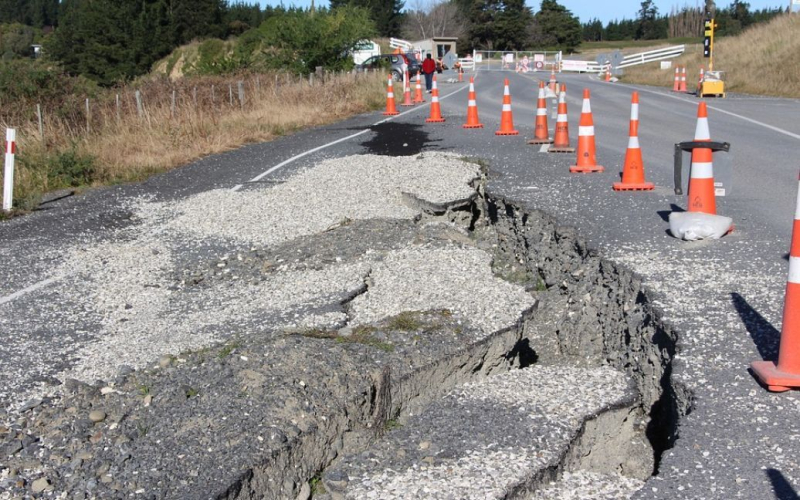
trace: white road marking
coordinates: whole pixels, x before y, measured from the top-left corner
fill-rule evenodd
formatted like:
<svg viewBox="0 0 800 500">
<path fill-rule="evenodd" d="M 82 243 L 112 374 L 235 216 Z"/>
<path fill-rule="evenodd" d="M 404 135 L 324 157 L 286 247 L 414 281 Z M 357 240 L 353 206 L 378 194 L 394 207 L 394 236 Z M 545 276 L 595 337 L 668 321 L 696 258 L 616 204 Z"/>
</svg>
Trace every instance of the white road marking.
<svg viewBox="0 0 800 500">
<path fill-rule="evenodd" d="M 299 154 L 273 167 L 247 182 L 257 182 L 269 174 L 298 159 L 315 152 L 364 134 L 370 131 L 370 129 L 365 129 L 356 133 Z M 13 293 L 4 297 L 0 297 L 0 305 L 8 303 L 29 293 L 34 292 L 51 284 L 61 279 L 63 276 L 55 276 L 34 284 L 26 288 Z M 426 107 L 428 105 L 424 105 L 408 110 L 397 115 L 385 118 L 375 123 L 375 125 L 381 124 Z M 439 99 L 441 100 L 445 99 L 469 87 L 466 85 Z M 237 191 L 244 186 L 240 184 L 233 187 L 231 191 Z"/>
<path fill-rule="evenodd" d="M 63 276 L 55 276 L 34 284 L 28 287 L 4 297 L 0 297 L 0 305 L 8 303 L 22 296 L 40 289 L 59 280 L 63 278 Z"/>
<path fill-rule="evenodd" d="M 800 135 L 763 122 L 758 121 L 748 117 L 722 109 L 712 105 L 707 105 L 708 109 L 709 109 L 738 118 L 742 120 L 768 129 L 796 139 L 800 140 Z M 618 86 L 640 91 L 685 102 L 692 104 L 696 104 L 701 102 L 695 99 L 689 99 L 678 96 L 633 86 L 622 84 L 616 84 Z"/>
<path fill-rule="evenodd" d="M 549 149 L 550 144 L 543 144 L 540 148 L 539 152 L 542 153 L 547 153 Z"/>
<path fill-rule="evenodd" d="M 268 175 L 301 158 L 329 147 L 346 141 L 364 134 L 371 131 L 370 127 L 350 135 L 317 147 L 296 155 L 274 166 L 262 173 L 247 182 L 251 183 L 259 181 Z M 426 108 L 430 103 L 413 108 L 396 115 L 385 118 L 377 122 L 372 126 L 379 125 L 416 111 Z M 469 87 L 467 86 L 462 86 L 462 87 L 440 98 L 441 101 Z M 240 184 L 230 190 L 237 191 L 244 186 Z"/>
</svg>

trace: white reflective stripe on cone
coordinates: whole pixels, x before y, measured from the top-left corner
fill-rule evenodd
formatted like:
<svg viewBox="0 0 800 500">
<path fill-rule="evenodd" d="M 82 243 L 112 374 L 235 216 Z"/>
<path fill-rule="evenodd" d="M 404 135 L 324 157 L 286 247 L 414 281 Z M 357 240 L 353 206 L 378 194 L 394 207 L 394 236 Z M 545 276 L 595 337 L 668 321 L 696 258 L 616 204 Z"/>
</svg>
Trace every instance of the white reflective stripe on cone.
<svg viewBox="0 0 800 500">
<path fill-rule="evenodd" d="M 502 111 L 511 111 L 511 105 L 509 104 L 503 104 Z"/>
<path fill-rule="evenodd" d="M 709 162 L 693 162 L 691 166 L 691 173 L 690 178 L 699 179 L 706 179 L 713 178 L 713 164 Z"/>
<path fill-rule="evenodd" d="M 432 102 L 434 102 L 438 103 L 439 101 L 439 100 L 438 96 L 432 96 Z"/>
<path fill-rule="evenodd" d="M 631 119 L 634 120 L 638 120 L 639 118 L 639 106 L 637 103 L 633 103 L 631 109 Z"/>
<path fill-rule="evenodd" d="M 710 140 L 710 133 L 709 126 L 707 118 L 698 118 L 695 135 L 695 141 L 700 140 Z"/>
<path fill-rule="evenodd" d="M 629 139 L 628 148 L 631 149 L 639 149 L 640 147 L 638 137 L 634 136 L 630 136 Z"/>
<path fill-rule="evenodd" d="M 505 86 L 504 89 L 504 96 L 509 95 L 510 95 L 509 87 L 507 86 Z"/>
<path fill-rule="evenodd" d="M 476 107 L 476 101 L 474 100 L 469 100 L 468 102 L 468 106 L 471 107 Z"/>
<path fill-rule="evenodd" d="M 594 127 L 592 126 L 579 126 L 579 136 L 593 136 L 594 134 Z"/>
<path fill-rule="evenodd" d="M 388 98 L 393 98 L 394 96 L 393 92 L 389 92 L 387 95 Z"/>
<path fill-rule="evenodd" d="M 537 116 L 546 116 L 547 114 L 547 109 L 545 108 L 540 107 L 538 108 L 537 109 Z"/>
<path fill-rule="evenodd" d="M 590 99 L 584 99 L 583 102 L 582 109 L 582 113 L 591 113 Z"/>
<path fill-rule="evenodd" d="M 788 281 L 793 284 L 797 284 L 800 285 L 800 257 L 790 257 L 789 262 L 790 260 L 789 269 L 789 274 Z"/>
<path fill-rule="evenodd" d="M 557 122 L 567 122 L 567 115 L 565 114 L 559 114 L 557 117 Z"/>
<path fill-rule="evenodd" d="M 795 217 L 795 220 L 800 220 L 800 185 L 798 189 L 797 205 Z"/>
</svg>

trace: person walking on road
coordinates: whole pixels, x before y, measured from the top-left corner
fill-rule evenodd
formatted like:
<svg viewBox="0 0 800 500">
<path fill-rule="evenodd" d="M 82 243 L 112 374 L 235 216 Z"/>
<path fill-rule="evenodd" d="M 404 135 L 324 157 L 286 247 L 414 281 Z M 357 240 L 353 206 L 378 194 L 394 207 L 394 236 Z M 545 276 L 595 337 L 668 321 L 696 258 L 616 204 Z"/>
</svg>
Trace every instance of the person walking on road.
<svg viewBox="0 0 800 500">
<path fill-rule="evenodd" d="M 425 77 L 426 89 L 427 93 L 431 93 L 433 75 L 436 70 L 436 64 L 432 57 L 429 52 L 422 64 L 422 71 Z"/>
</svg>

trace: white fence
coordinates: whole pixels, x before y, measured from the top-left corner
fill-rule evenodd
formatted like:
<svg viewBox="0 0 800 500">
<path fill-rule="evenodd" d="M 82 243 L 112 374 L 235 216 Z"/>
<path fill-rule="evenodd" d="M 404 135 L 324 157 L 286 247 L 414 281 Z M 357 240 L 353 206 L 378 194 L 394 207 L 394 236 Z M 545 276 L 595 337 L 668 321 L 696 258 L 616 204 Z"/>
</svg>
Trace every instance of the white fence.
<svg viewBox="0 0 800 500">
<path fill-rule="evenodd" d="M 624 57 L 621 64 L 616 67 L 620 68 L 624 68 L 662 60 L 677 57 L 681 55 L 685 52 L 685 45 L 680 45 L 631 55 Z"/>
<path fill-rule="evenodd" d="M 622 69 L 629 67 L 681 56 L 685 51 L 685 45 L 679 45 L 660 49 L 624 56 L 619 64 L 614 67 Z M 595 61 L 587 61 L 563 60 L 561 66 L 561 71 L 568 71 L 597 73 L 607 71 L 610 66 L 612 66 L 610 61 L 603 63 L 599 63 Z"/>
</svg>

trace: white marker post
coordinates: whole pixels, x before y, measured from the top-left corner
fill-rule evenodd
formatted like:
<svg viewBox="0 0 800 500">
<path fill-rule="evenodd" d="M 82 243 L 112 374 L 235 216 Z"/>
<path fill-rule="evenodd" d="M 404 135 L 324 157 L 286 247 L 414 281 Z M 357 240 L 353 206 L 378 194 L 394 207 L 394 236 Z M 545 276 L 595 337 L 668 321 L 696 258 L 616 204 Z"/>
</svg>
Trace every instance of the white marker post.
<svg viewBox="0 0 800 500">
<path fill-rule="evenodd" d="M 16 133 L 15 129 L 7 128 L 6 149 L 5 160 L 4 179 L 3 202 L 3 210 L 9 212 L 12 208 L 14 176 L 14 169 L 16 146 L 15 137 L 16 139 Z"/>
</svg>

